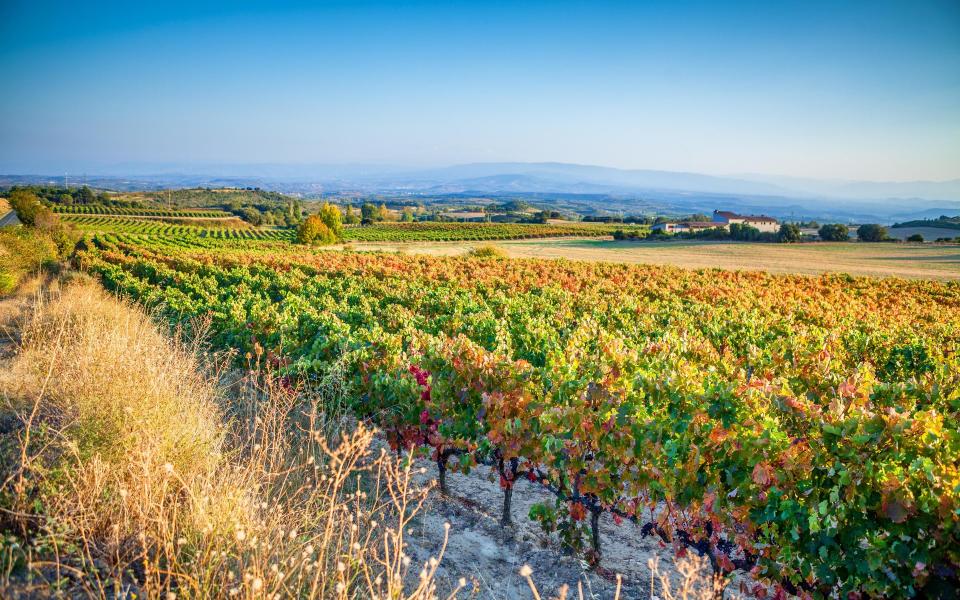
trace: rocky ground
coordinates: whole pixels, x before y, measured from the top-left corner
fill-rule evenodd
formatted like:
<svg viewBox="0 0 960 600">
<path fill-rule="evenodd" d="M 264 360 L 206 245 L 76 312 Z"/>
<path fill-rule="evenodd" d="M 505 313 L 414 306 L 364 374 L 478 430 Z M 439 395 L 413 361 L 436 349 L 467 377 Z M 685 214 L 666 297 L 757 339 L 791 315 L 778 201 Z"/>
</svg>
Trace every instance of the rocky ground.
<svg viewBox="0 0 960 600">
<path fill-rule="evenodd" d="M 539 486 L 526 481 L 518 482 L 513 495 L 513 527 L 500 526 L 502 491 L 488 468 L 481 467 L 467 475 L 447 473 L 449 495 L 445 496 L 434 488 L 424 510 L 409 533 L 413 560 L 421 563 L 440 552 L 444 536 L 444 523 L 451 523 L 448 543 L 437 575 L 441 583 L 452 588 L 460 577 L 467 577 L 471 591 L 477 598 L 492 599 L 533 598 L 527 580 L 520 576 L 520 568 L 527 564 L 533 571 L 532 577 L 543 598 L 556 597 L 564 585 L 569 586 L 568 598 L 578 598 L 578 587 L 583 590 L 583 598 L 614 598 L 616 591 L 618 573 L 622 578 L 621 599 L 651 599 L 651 570 L 648 565 L 651 560 L 659 560 L 659 571 L 674 581 L 674 591 L 683 579 L 671 547 L 665 547 L 653 537 L 642 538 L 639 526 L 626 522 L 618 526 L 607 514 L 600 520 L 603 558 L 600 569 L 591 569 L 586 562 L 577 557 L 565 555 L 556 536 L 544 533 L 538 524 L 527 517 L 531 505 L 538 502 L 552 503 L 554 497 Z M 425 485 L 436 480 L 436 468 L 432 461 L 423 460 L 419 466 L 425 471 L 417 476 Z M 727 586 L 727 598 L 739 589 L 739 581 L 735 580 Z M 653 589 L 653 596 L 668 599 L 658 582 Z M 708 568 L 699 570 L 701 588 L 710 572 Z"/>
</svg>

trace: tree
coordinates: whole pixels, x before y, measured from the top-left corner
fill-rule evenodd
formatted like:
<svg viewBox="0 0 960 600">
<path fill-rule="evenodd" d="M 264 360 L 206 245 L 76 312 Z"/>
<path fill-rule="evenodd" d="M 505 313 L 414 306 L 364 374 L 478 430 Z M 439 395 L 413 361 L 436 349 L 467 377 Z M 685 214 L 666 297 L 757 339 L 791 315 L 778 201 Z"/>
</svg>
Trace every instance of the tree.
<svg viewBox="0 0 960 600">
<path fill-rule="evenodd" d="M 302 208 L 299 202 L 294 200 L 290 200 L 287 205 L 287 222 L 292 225 L 301 221 L 302 217 Z"/>
<path fill-rule="evenodd" d="M 344 223 L 352 225 L 360 222 L 360 218 L 354 210 L 352 206 L 348 204 L 345 212 L 344 219 Z"/>
<path fill-rule="evenodd" d="M 371 222 L 378 220 L 378 208 L 373 204 L 369 202 L 365 202 L 361 207 L 361 216 L 362 220 L 368 220 Z"/>
<path fill-rule="evenodd" d="M 321 220 L 338 239 L 342 236 L 342 215 L 338 207 L 331 203 L 325 202 L 322 206 L 318 214 Z"/>
<path fill-rule="evenodd" d="M 245 207 L 240 210 L 240 215 L 242 219 L 256 226 L 263 224 L 263 216 L 259 210 L 253 207 Z"/>
<path fill-rule="evenodd" d="M 886 228 L 878 224 L 864 224 L 859 227 L 857 231 L 858 240 L 865 242 L 880 242 L 888 239 L 888 233 Z"/>
<path fill-rule="evenodd" d="M 300 225 L 297 231 L 297 242 L 302 244 L 323 245 L 332 244 L 337 242 L 337 237 L 318 215 L 309 215 Z"/>
<path fill-rule="evenodd" d="M 737 241 L 757 241 L 760 237 L 761 231 L 757 228 L 747 224 L 737 223 L 733 223 L 729 225 L 730 238 Z"/>
<path fill-rule="evenodd" d="M 414 215 L 412 209 L 408 206 L 403 209 L 401 217 L 401 221 L 406 222 L 412 222 L 415 220 Z"/>
<path fill-rule="evenodd" d="M 779 242 L 790 243 L 799 242 L 802 238 L 802 234 L 799 226 L 792 223 L 783 223 L 780 228 L 778 235 Z"/>
<path fill-rule="evenodd" d="M 378 209 L 377 214 L 377 221 L 385 221 L 390 218 L 390 214 L 385 204 L 383 202 Z"/>
<path fill-rule="evenodd" d="M 911 242 L 924 242 L 924 238 L 922 234 L 917 233 L 911 235 L 906 238 L 906 241 Z"/>
<path fill-rule="evenodd" d="M 24 190 L 16 190 L 10 193 L 8 200 L 11 207 L 16 213 L 20 221 L 25 225 L 32 226 L 40 212 L 45 210 L 38 197 L 32 192 Z"/>
<path fill-rule="evenodd" d="M 91 189 L 87 186 L 83 186 L 76 194 L 76 202 L 83 204 L 92 204 L 95 200 L 95 196 Z"/>
<path fill-rule="evenodd" d="M 818 234 L 822 241 L 845 241 L 849 240 L 849 229 L 846 225 L 840 224 L 825 224 L 819 229 Z"/>
</svg>

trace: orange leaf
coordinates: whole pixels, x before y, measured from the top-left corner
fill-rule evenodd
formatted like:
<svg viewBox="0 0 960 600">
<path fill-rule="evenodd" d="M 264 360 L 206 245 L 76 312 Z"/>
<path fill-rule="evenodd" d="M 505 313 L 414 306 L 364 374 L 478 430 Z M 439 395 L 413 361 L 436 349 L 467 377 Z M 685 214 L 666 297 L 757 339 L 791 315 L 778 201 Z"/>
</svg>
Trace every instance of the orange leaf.
<svg viewBox="0 0 960 600">
<path fill-rule="evenodd" d="M 769 464 L 765 462 L 760 462 L 754 468 L 752 474 L 752 478 L 755 483 L 762 486 L 769 486 L 773 478 L 773 471 Z"/>
</svg>

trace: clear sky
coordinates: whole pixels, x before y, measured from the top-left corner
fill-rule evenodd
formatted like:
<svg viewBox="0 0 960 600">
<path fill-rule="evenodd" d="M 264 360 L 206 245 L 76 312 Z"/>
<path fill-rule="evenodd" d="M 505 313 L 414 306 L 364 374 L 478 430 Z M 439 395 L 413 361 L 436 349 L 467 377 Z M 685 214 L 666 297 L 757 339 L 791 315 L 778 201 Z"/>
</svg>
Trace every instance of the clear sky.
<svg viewBox="0 0 960 600">
<path fill-rule="evenodd" d="M 78 1 L 1 0 L 0 9 L 0 172 L 57 172 L 120 163 L 213 161 L 238 163 L 377 163 L 432 166 L 475 161 L 561 161 L 634 168 L 891 180 L 960 178 L 960 3 L 956 0 L 749 2 L 322 2 Z"/>
</svg>

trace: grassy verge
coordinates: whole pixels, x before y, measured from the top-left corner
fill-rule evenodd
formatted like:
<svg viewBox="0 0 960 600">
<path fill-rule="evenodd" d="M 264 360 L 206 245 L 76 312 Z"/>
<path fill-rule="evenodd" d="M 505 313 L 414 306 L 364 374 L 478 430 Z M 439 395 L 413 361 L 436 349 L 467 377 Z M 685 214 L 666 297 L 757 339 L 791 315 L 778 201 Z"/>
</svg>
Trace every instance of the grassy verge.
<svg viewBox="0 0 960 600">
<path fill-rule="evenodd" d="M 28 298 L 14 297 L 18 313 L 8 317 L 7 330 L 15 334 L 0 371 L 0 597 L 61 593 L 68 596 L 190 598 L 353 597 L 434 598 L 436 561 L 414 566 L 404 552 L 404 528 L 419 508 L 426 493 L 412 484 L 410 470 L 372 447 L 372 431 L 331 417 L 326 410 L 345 391 L 335 380 L 308 394 L 253 368 L 239 375 L 218 371 L 199 357 L 198 348 L 162 333 L 141 309 L 107 295 L 92 282 L 82 280 L 35 290 Z"/>
</svg>

